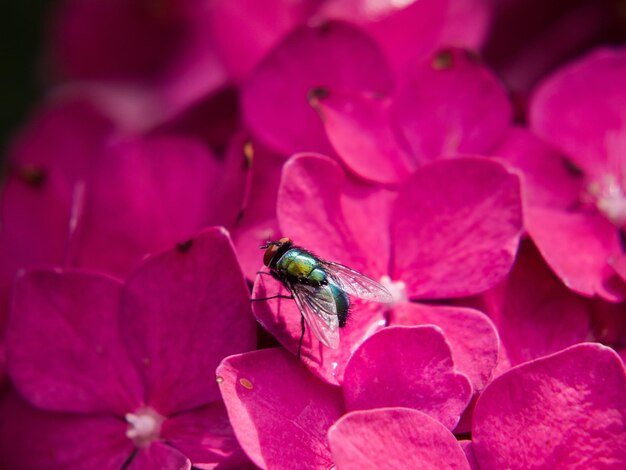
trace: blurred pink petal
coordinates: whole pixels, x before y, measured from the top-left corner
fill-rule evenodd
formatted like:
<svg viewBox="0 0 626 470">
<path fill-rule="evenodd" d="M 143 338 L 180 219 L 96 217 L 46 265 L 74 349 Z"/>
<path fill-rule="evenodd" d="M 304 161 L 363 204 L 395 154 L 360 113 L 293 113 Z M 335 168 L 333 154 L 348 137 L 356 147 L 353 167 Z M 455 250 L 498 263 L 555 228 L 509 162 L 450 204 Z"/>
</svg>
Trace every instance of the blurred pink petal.
<svg viewBox="0 0 626 470">
<path fill-rule="evenodd" d="M 470 469 L 462 449 L 452 433 L 438 422 L 420 411 L 404 408 L 381 408 L 369 410 L 357 411 L 346 414 L 330 428 L 328 435 L 334 461 L 338 468 L 351 470 L 391 468 L 406 468 L 427 470 L 433 468 Z"/>
<path fill-rule="evenodd" d="M 137 368 L 141 371 L 146 387 L 146 400 L 162 414 L 188 410 L 219 398 L 218 387 L 207 376 L 225 356 L 254 348 L 256 340 L 255 324 L 250 311 L 248 291 L 229 237 L 224 229 L 212 228 L 170 250 L 147 258 L 129 277 L 124 287 L 121 300 L 122 332 L 125 343 Z"/>
<path fill-rule="evenodd" d="M 584 52 L 596 44 L 606 42 L 623 42 L 625 32 L 622 20 L 615 10 L 615 4 L 611 1 L 584 0 L 573 2 L 569 0 L 555 0 L 547 4 L 542 0 L 507 0 L 491 3 L 494 15 L 490 25 L 490 31 L 488 39 L 483 47 L 483 53 L 487 60 L 515 93 L 526 94 L 541 79 L 564 62 Z"/>
<path fill-rule="evenodd" d="M 285 38 L 262 62 L 250 76 L 243 88 L 242 103 L 245 119 L 253 134 L 273 149 L 287 155 L 302 151 L 322 151 L 328 153 L 330 147 L 318 117 L 308 102 L 310 91 L 315 88 L 342 88 L 383 93 L 391 92 L 393 81 L 384 57 L 370 38 L 358 29 L 341 22 L 327 22 L 317 26 L 301 27 Z M 325 54 L 319 54 L 318 50 L 323 50 Z"/>
<path fill-rule="evenodd" d="M 125 435 L 127 423 L 110 415 L 86 415 L 46 412 L 35 409 L 12 390 L 3 391 L 0 401 L 0 461 L 4 468 L 43 469 L 55 470 L 59 469 L 80 468 L 119 469 L 131 455 L 134 445 Z"/>
<path fill-rule="evenodd" d="M 519 180 L 515 175 L 509 173 L 497 162 L 476 158 L 459 158 L 436 162 L 420 169 L 400 189 L 391 220 L 391 232 L 395 255 L 392 278 L 405 280 L 409 297 L 426 299 L 466 296 L 489 288 L 503 278 L 512 266 L 522 227 L 522 221 Z"/>
<path fill-rule="evenodd" d="M 499 347 L 499 338 L 495 327 L 489 318 L 481 312 L 469 308 L 425 305 L 418 303 L 405 303 L 394 307 L 391 313 L 390 325 L 434 325 L 441 328 L 447 343 L 450 347 L 455 369 L 464 374 L 470 379 L 475 392 L 482 390 L 491 379 L 497 363 Z"/>
<path fill-rule="evenodd" d="M 490 0 L 455 0 L 450 2 L 447 15 L 439 42 L 442 47 L 447 47 L 451 46 L 462 47 L 466 49 L 479 50 L 485 41 L 487 36 L 491 29 L 493 4 Z"/>
<path fill-rule="evenodd" d="M 223 66 L 217 58 L 206 23 L 208 19 L 208 10 L 195 1 L 174 2 L 168 1 L 157 5 L 146 1 L 100 0 L 85 2 L 78 0 L 65 0 L 57 11 L 50 36 L 53 73 L 63 80 L 77 83 L 76 92 L 108 109 L 109 113 L 125 127 L 144 130 L 167 119 L 224 84 L 227 77 Z"/>
<path fill-rule="evenodd" d="M 616 170 L 625 171 L 623 149 L 621 155 L 612 153 L 612 140 L 626 131 L 626 90 L 623 85 L 626 80 L 626 47 L 599 49 L 562 68 L 543 82 L 535 92 L 531 105 L 531 126 L 534 131 L 568 156 L 592 178 L 604 177 L 606 173 Z M 621 168 L 613 167 L 620 159 L 622 163 Z"/>
<path fill-rule="evenodd" d="M 449 429 L 454 429 L 462 412 L 469 403 L 472 393 L 472 387 L 469 380 L 466 376 L 455 371 L 450 349 L 440 329 L 432 326 L 421 326 L 417 327 L 391 327 L 383 329 L 365 340 L 353 354 L 346 367 L 343 388 L 347 410 L 380 408 L 390 406 L 399 406 L 412 408 L 423 412 L 440 422 Z"/>
<path fill-rule="evenodd" d="M 515 127 L 510 129 L 504 141 L 493 151 L 494 155 L 501 157 L 519 171 L 522 182 L 522 191 L 524 198 L 524 203 L 533 207 L 548 207 L 565 210 L 572 209 L 579 204 L 584 182 L 583 178 L 568 165 L 563 155 L 559 153 L 533 134 L 522 128 Z"/>
<path fill-rule="evenodd" d="M 321 14 L 355 23 L 362 27 L 369 35 L 373 37 L 384 52 L 394 70 L 397 78 L 402 80 L 410 64 L 432 51 L 437 45 L 446 24 L 449 7 L 453 2 L 446 0 L 385 0 L 373 2 L 366 0 L 326 1 L 321 8 Z"/>
<path fill-rule="evenodd" d="M 456 49 L 446 49 L 419 63 L 412 70 L 408 82 L 395 99 L 392 112 L 397 129 L 408 143 L 415 157 L 420 160 L 429 160 L 461 153 L 485 154 L 502 139 L 512 123 L 512 110 L 505 90 L 493 74 L 467 51 Z"/>
<path fill-rule="evenodd" d="M 318 2 L 314 0 L 300 0 L 286 2 L 282 0 L 245 1 L 215 0 L 209 4 L 210 12 L 208 26 L 217 51 L 220 57 L 234 80 L 240 82 L 244 80 L 250 72 L 277 43 L 294 28 L 306 22 L 307 18 L 311 15 Z"/>
<path fill-rule="evenodd" d="M 618 301 L 626 296 L 626 285 L 619 280 L 607 263 L 608 258 L 621 251 L 619 238 L 614 226 L 601 216 L 595 213 L 571 212 L 540 208 L 529 208 L 525 214 L 526 228 L 545 260 L 568 288 L 580 294 L 588 296 L 599 295 L 607 300 Z"/>
<path fill-rule="evenodd" d="M 392 183 L 403 179 L 416 169 L 416 161 L 406 150 L 401 147 L 391 126 L 389 113 L 391 100 L 379 97 L 339 91 L 334 89 L 317 97 L 313 104 L 319 112 L 329 140 L 345 165 L 356 174 L 367 180 L 384 183 L 388 182 Z"/>
<path fill-rule="evenodd" d="M 484 391 L 476 406 L 472 432 L 474 453 L 481 468 L 573 467 L 582 465 L 588 468 L 620 468 L 626 464 L 626 376 L 623 363 L 612 350 L 598 344 L 588 343 L 574 346 L 560 352 L 521 365 L 512 369 L 493 381 Z"/>
<path fill-rule="evenodd" d="M 85 103 L 73 101 L 65 101 L 42 107 L 10 146 L 1 202 L 2 229 L 0 235 L 3 248 L 2 264 L 2 285 L 3 297 L 8 295 L 8 290 L 18 269 L 27 268 L 42 264 L 63 265 L 67 257 L 70 215 L 76 182 L 84 178 L 102 143 L 111 136 L 114 130 L 112 124 L 93 108 Z"/>
<path fill-rule="evenodd" d="M 508 357 L 513 365 L 528 361 L 560 350 L 572 345 L 589 339 L 591 333 L 590 328 L 589 313 L 582 299 L 566 288 L 550 270 L 531 243 L 522 243 L 513 269 L 506 281 L 484 295 L 489 305 L 489 312 L 497 326 L 501 338 L 506 347 Z"/>
<path fill-rule="evenodd" d="M 120 415 L 139 406 L 143 400 L 143 388 L 119 337 L 118 328 L 118 309 L 121 287 L 119 282 L 103 276 L 71 272 L 49 271 L 30 271 L 19 278 L 16 286 L 7 334 L 7 360 L 9 372 L 17 388 L 34 405 L 44 409 L 58 411 L 116 413 Z"/>
<path fill-rule="evenodd" d="M 255 464 L 263 468 L 328 468 L 332 463 L 326 436 L 328 429 L 343 413 L 343 402 L 339 389 L 322 382 L 309 373 L 297 360 L 281 349 L 268 349 L 227 357 L 217 369 L 217 380 L 233 427 L 240 443 L 247 454 Z"/>
<path fill-rule="evenodd" d="M 220 400 L 190 411 L 177 414 L 164 421 L 161 430 L 161 437 L 169 444 L 189 457 L 195 467 L 203 469 L 224 468 L 241 468 L 249 462 L 235 437 L 223 404 Z"/>
<path fill-rule="evenodd" d="M 128 466 L 129 470 L 150 470 L 158 468 L 176 470 L 187 470 L 191 469 L 191 462 L 187 457 L 173 447 L 160 442 L 155 442 L 146 447 L 139 450 Z"/>
<path fill-rule="evenodd" d="M 235 209 L 230 209 L 231 213 L 227 213 L 228 206 L 220 205 L 210 196 L 221 176 L 217 159 L 196 141 L 177 137 L 155 137 L 153 138 L 115 143 L 104 148 L 102 156 L 93 165 L 92 179 L 86 184 L 84 210 L 82 218 L 78 220 L 78 237 L 73 262 L 79 265 L 99 268 L 105 271 L 125 275 L 148 252 L 159 250 L 176 241 L 188 238 L 208 223 L 217 221 L 222 222 L 234 218 Z M 211 217 L 211 212 L 220 210 L 225 212 Z M 110 191 L 114 181 L 117 190 Z"/>
</svg>

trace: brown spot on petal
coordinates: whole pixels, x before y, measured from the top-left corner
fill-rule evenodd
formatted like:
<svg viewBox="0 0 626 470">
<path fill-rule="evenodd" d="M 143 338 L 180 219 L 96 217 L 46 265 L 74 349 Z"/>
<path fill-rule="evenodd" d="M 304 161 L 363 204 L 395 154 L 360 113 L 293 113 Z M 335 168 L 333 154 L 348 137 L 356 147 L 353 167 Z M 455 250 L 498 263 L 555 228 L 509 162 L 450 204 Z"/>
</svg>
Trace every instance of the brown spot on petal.
<svg viewBox="0 0 626 470">
<path fill-rule="evenodd" d="M 433 69 L 438 70 L 444 70 L 451 69 L 454 64 L 453 56 L 451 51 L 444 50 L 440 52 L 434 57 L 432 61 L 432 65 Z"/>
<path fill-rule="evenodd" d="M 331 21 L 324 19 L 312 19 L 310 22 L 311 25 L 316 28 L 316 29 L 320 35 L 327 35 L 331 32 L 333 28 L 333 24 Z"/>
<path fill-rule="evenodd" d="M 224 380 L 223 377 L 218 375 L 217 377 L 216 375 L 216 382 L 219 384 L 223 383 Z"/>
<path fill-rule="evenodd" d="M 484 63 L 478 51 L 467 49 L 465 50 L 464 51 L 465 55 L 468 60 L 469 61 L 476 64 L 480 64 Z"/>
<path fill-rule="evenodd" d="M 177 250 L 181 253 L 187 253 L 191 248 L 193 244 L 193 241 L 194 240 L 190 239 L 184 242 L 180 243 L 179 242 L 176 246 Z"/>
<path fill-rule="evenodd" d="M 314 108 L 318 108 L 320 101 L 327 99 L 330 93 L 327 87 L 314 87 L 309 90 L 307 98 L 310 105 Z"/>
<path fill-rule="evenodd" d="M 241 385 L 245 388 L 249 390 L 251 390 L 253 389 L 253 385 L 249 380 L 245 378 L 241 378 L 239 381 Z"/>
<path fill-rule="evenodd" d="M 244 144 L 243 148 L 243 152 L 245 159 L 245 168 L 249 168 L 252 166 L 254 155 L 254 148 L 252 142 L 248 141 Z"/>
<path fill-rule="evenodd" d="M 43 186 L 45 184 L 47 177 L 47 171 L 43 168 L 38 166 L 32 165 L 24 165 L 16 168 L 16 172 L 19 178 L 24 182 L 30 186 L 38 188 Z"/>
</svg>

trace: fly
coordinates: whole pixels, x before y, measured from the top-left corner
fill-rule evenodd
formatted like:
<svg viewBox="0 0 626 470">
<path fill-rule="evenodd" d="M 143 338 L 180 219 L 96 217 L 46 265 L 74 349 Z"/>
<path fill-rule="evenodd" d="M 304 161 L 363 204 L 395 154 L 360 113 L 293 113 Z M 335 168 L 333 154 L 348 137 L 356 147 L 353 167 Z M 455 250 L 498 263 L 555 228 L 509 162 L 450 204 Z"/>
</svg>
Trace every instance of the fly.
<svg viewBox="0 0 626 470">
<path fill-rule="evenodd" d="M 294 300 L 301 314 L 301 333 L 298 350 L 299 360 L 305 329 L 305 322 L 319 341 L 330 348 L 336 349 L 339 345 L 339 329 L 346 325 L 350 303 L 349 295 L 367 300 L 388 303 L 394 299 L 387 289 L 377 282 L 362 274 L 341 264 L 321 259 L 305 249 L 294 245 L 290 238 L 282 238 L 277 241 L 270 241 L 259 248 L 266 250 L 263 259 L 264 264 L 269 270 L 269 274 L 280 282 L 292 294 L 288 296 L 279 295 L 251 300 L 260 301 L 276 298 L 288 298 Z"/>
</svg>

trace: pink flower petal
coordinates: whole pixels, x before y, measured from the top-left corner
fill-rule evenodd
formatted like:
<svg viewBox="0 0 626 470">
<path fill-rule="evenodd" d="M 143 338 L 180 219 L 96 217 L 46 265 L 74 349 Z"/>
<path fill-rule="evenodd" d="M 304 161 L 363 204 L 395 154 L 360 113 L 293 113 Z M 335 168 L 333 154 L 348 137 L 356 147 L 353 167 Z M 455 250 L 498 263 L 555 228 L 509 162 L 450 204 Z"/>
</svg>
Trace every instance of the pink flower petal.
<svg viewBox="0 0 626 470">
<path fill-rule="evenodd" d="M 602 176 L 608 171 L 612 171 L 610 159 L 618 156 L 611 156 L 610 143 L 613 135 L 623 133 L 626 128 L 626 91 L 623 84 L 626 79 L 626 47 L 598 49 L 573 63 L 560 69 L 542 83 L 536 91 L 531 104 L 530 120 L 534 131 L 574 160 L 590 176 Z"/>
<path fill-rule="evenodd" d="M 224 68 L 216 56 L 207 23 L 209 10 L 196 2 L 174 2 L 157 6 L 136 2 L 98 0 L 86 2 L 72 0 L 63 3 L 54 20 L 51 36 L 53 71 L 63 79 L 79 83 L 80 93 L 89 96 L 104 107 L 124 125 L 138 130 L 144 130 L 179 112 L 197 99 L 214 91 L 225 83 L 227 77 Z"/>
<path fill-rule="evenodd" d="M 418 159 L 434 159 L 459 153 L 484 154 L 501 140 L 510 126 L 512 119 L 512 109 L 504 89 L 493 74 L 464 50 L 451 49 L 440 52 L 436 55 L 418 64 L 412 72 L 408 83 L 395 99 L 393 113 L 396 125 Z"/>
<path fill-rule="evenodd" d="M 455 372 L 450 350 L 441 331 L 432 325 L 418 327 L 391 327 L 383 329 L 364 341 L 354 353 L 347 364 L 344 378 L 343 389 L 346 405 L 349 410 L 378 408 L 389 406 L 401 406 L 417 409 L 436 419 L 449 429 L 454 429 L 461 414 L 471 400 L 472 390 L 470 382 L 465 375 Z"/>
<path fill-rule="evenodd" d="M 392 278 L 405 280 L 408 294 L 414 298 L 442 298 L 472 295 L 493 286 L 504 277 L 512 265 L 522 228 L 522 220 L 519 181 L 518 177 L 509 173 L 497 162 L 476 158 L 460 158 L 433 163 L 420 169 L 400 189 L 391 220 L 391 230 L 395 256 Z"/>
<path fill-rule="evenodd" d="M 547 263 L 567 287 L 580 294 L 588 296 L 599 295 L 608 300 L 616 301 L 624 298 L 626 290 L 622 282 L 618 281 L 615 274 L 607 264 L 608 257 L 621 250 L 617 232 L 614 226 L 598 214 L 577 212 L 566 213 L 561 211 L 538 208 L 529 208 L 525 215 L 526 228 Z"/>
<path fill-rule="evenodd" d="M 15 392 L 11 390 L 4 392 L 0 402 L 0 458 L 3 468 L 42 469 L 94 468 L 105 469 L 121 468 L 133 451 L 134 443 L 125 436 L 127 425 L 123 420 L 107 415 L 82 415 L 41 411 L 32 407 Z"/>
<path fill-rule="evenodd" d="M 222 401 L 215 401 L 206 406 L 172 416 L 163 422 L 160 437 L 188 457 L 195 468 L 208 469 L 224 467 L 239 468 L 249 462 L 235 437 Z"/>
<path fill-rule="evenodd" d="M 442 329 L 445 338 L 450 347 L 455 369 L 464 374 L 470 379 L 474 390 L 481 391 L 490 380 L 497 363 L 499 347 L 499 339 L 494 325 L 486 315 L 476 310 L 460 307 L 432 306 L 416 303 L 406 303 L 394 307 L 391 313 L 390 325 L 434 325 Z"/>
<path fill-rule="evenodd" d="M 10 149 L 0 205 L 2 228 L 0 232 L 0 244 L 3 248 L 1 268 L 1 295 L 6 297 L 16 272 L 21 269 L 44 265 L 63 265 L 67 260 L 70 215 L 75 185 L 78 180 L 85 177 L 103 140 L 110 137 L 113 130 L 112 124 L 93 108 L 81 102 L 65 100 L 45 107 L 39 111 L 14 142 Z"/>
<path fill-rule="evenodd" d="M 384 183 L 395 182 L 403 179 L 416 169 L 416 161 L 399 144 L 390 124 L 389 116 L 390 100 L 366 95 L 332 90 L 327 94 L 321 94 L 313 103 L 319 112 L 329 140 L 345 165 L 356 174 L 368 180 Z"/>
<path fill-rule="evenodd" d="M 31 271 L 20 277 L 14 292 L 12 311 L 7 332 L 7 362 L 10 375 L 19 391 L 33 404 L 44 409 L 60 411 L 116 413 L 121 416 L 140 405 L 143 398 L 143 391 L 137 375 L 119 338 L 118 325 L 118 308 L 121 286 L 119 282 L 103 276 L 76 272 L 42 271 Z"/>
<path fill-rule="evenodd" d="M 303 339 L 301 353 L 301 361 L 317 376 L 330 384 L 337 385 L 342 383 L 346 365 L 356 347 L 377 330 L 386 325 L 384 308 L 377 304 L 353 299 L 347 325 L 339 330 L 340 338 L 339 348 L 335 349 L 328 348 L 313 335 L 309 327 L 305 325 L 306 330 Z M 301 333 L 301 315 L 294 300 L 279 298 L 260 302 L 252 302 L 253 312 L 258 322 L 288 350 L 295 356 L 298 350 Z M 259 299 L 280 295 L 291 295 L 278 281 L 266 275 L 258 275 L 253 289 L 252 298 Z"/>
<path fill-rule="evenodd" d="M 481 0 L 454 0 L 450 4 L 444 25 L 444 29 L 439 39 L 439 43 L 443 47 L 447 47 L 453 45 L 467 49 L 474 50 L 480 50 L 492 28 L 492 15 L 493 6 L 489 1 Z"/>
<path fill-rule="evenodd" d="M 435 468 L 466 469 L 470 468 L 463 452 L 452 433 L 438 422 L 420 411 L 404 408 L 383 408 L 371 410 L 357 411 L 346 414 L 329 429 L 328 436 L 334 461 L 338 468 L 350 470 L 392 468 L 430 469 Z"/>
<path fill-rule="evenodd" d="M 210 13 L 210 20 L 207 26 L 220 56 L 228 70 L 231 77 L 240 83 L 250 72 L 277 43 L 294 28 L 303 23 L 312 12 L 316 2 L 312 0 L 289 2 L 283 0 L 243 1 L 233 2 L 229 0 L 217 0 L 209 3 Z"/>
<path fill-rule="evenodd" d="M 163 469 L 180 470 L 190 470 L 191 464 L 187 457 L 174 448 L 164 443 L 158 442 L 153 442 L 147 447 L 140 449 L 127 467 L 131 470 L 151 470 L 159 468 Z"/>
<path fill-rule="evenodd" d="M 576 206 L 583 191 L 583 178 L 566 165 L 564 157 L 528 131 L 522 128 L 511 128 L 503 142 L 492 152 L 493 154 L 503 158 L 521 173 L 522 189 L 525 205 L 558 208 L 565 210 Z"/>
<path fill-rule="evenodd" d="M 323 383 L 307 372 L 305 368 L 289 354 L 280 349 L 267 349 L 233 356 L 225 359 L 217 370 L 217 378 L 230 420 L 240 443 L 247 454 L 255 464 L 262 468 L 328 468 L 332 463 L 326 435 L 329 427 L 344 411 L 340 390 Z"/>
<path fill-rule="evenodd" d="M 436 45 L 445 27 L 449 6 L 453 2 L 446 0 L 408 0 L 402 1 L 386 0 L 373 2 L 366 0 L 345 0 L 338 2 L 325 2 L 321 9 L 321 13 L 331 17 L 358 24 L 368 32 L 378 43 L 393 67 L 397 77 L 401 79 L 410 65 L 417 59 L 430 52 Z"/>
<path fill-rule="evenodd" d="M 497 326 L 502 340 L 505 345 L 510 361 L 514 365 L 552 353 L 588 339 L 590 335 L 589 314 L 583 300 L 564 286 L 549 269 L 535 248 L 529 243 L 522 243 L 513 271 L 505 282 L 486 294 L 490 307 L 489 312 Z"/>
<path fill-rule="evenodd" d="M 123 142 L 107 147 L 94 172 L 95 179 L 85 186 L 85 206 L 83 216 L 78 222 L 78 247 L 74 257 L 79 265 L 99 268 L 124 276 L 146 253 L 162 249 L 178 241 L 187 239 L 210 221 L 222 223 L 233 219 L 238 208 L 226 210 L 209 197 L 221 177 L 217 160 L 199 142 L 189 139 L 160 137 L 141 140 Z M 111 191 L 111 184 L 116 184 L 116 191 Z M 211 218 L 211 210 L 219 213 Z"/>
<path fill-rule="evenodd" d="M 368 36 L 348 24 L 339 22 L 328 22 L 317 26 L 302 27 L 291 34 L 272 51 L 250 76 L 243 90 L 242 102 L 246 121 L 255 135 L 275 150 L 287 155 L 301 151 L 329 151 L 329 145 L 318 117 L 309 104 L 308 97 L 311 89 L 319 87 L 343 88 L 384 93 L 392 89 L 392 78 L 382 54 Z"/>
<path fill-rule="evenodd" d="M 207 376 L 226 355 L 255 348 L 255 325 L 250 311 L 248 290 L 238 264 L 228 235 L 223 229 L 212 228 L 168 251 L 149 257 L 129 277 L 124 287 L 121 302 L 121 325 L 124 341 L 143 377 L 146 387 L 146 401 L 163 415 L 191 409 L 219 398 L 219 392 L 215 383 Z"/>
<path fill-rule="evenodd" d="M 588 343 L 574 346 L 555 354 L 515 367 L 492 382 L 484 391 L 476 406 L 472 433 L 474 453 L 481 468 L 573 468 L 581 465 L 587 468 L 620 468 L 626 465 L 626 378 L 623 364 L 615 352 L 601 345 Z"/>
</svg>

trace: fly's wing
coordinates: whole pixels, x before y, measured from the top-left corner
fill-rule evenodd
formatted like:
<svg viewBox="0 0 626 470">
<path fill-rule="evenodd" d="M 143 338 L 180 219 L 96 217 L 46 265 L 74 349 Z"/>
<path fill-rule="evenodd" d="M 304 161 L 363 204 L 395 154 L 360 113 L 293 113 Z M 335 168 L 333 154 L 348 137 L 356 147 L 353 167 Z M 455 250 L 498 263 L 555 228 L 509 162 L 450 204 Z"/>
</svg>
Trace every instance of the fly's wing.
<svg viewBox="0 0 626 470">
<path fill-rule="evenodd" d="M 391 303 L 393 299 L 392 295 L 384 286 L 370 278 L 352 269 L 338 263 L 323 261 L 322 263 L 327 273 L 335 285 L 348 294 L 367 300 L 375 301 L 383 303 Z"/>
<path fill-rule="evenodd" d="M 335 301 L 331 291 L 328 285 L 316 287 L 300 284 L 290 284 L 289 287 L 293 294 L 296 303 L 308 326 L 316 337 L 325 345 L 330 348 L 335 349 L 339 347 L 339 335 L 338 328 L 339 324 Z"/>
</svg>

